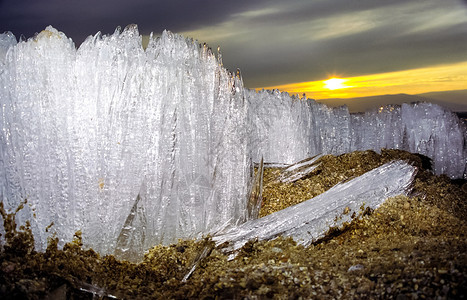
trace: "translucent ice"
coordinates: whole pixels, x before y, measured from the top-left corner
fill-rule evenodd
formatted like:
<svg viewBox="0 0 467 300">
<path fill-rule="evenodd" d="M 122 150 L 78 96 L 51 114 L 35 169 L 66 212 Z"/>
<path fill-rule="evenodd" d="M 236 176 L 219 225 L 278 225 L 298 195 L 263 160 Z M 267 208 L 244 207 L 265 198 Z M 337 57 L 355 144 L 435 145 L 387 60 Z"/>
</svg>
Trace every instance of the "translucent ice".
<svg viewBox="0 0 467 300">
<path fill-rule="evenodd" d="M 246 219 L 246 196 L 250 179 L 250 161 L 247 154 L 247 107 L 240 80 L 223 69 L 209 48 L 166 31 L 160 38 L 152 38 L 145 52 L 136 27 L 130 26 L 122 32 L 118 29 L 110 36 L 92 35 L 76 51 L 74 43 L 51 26 L 35 37 L 12 46 L 10 42 L 0 44 L 3 50 L 0 97 L 1 101 L 0 131 L 2 196 L 8 209 L 14 209 L 25 197 L 30 205 L 18 215 L 19 223 L 31 219 L 38 249 L 43 249 L 48 238 L 44 228 L 53 222 L 50 232 L 56 232 L 61 242 L 70 241 L 75 231 L 82 230 L 84 244 L 102 253 L 119 252 L 122 256 L 137 249 L 147 249 L 155 244 L 174 242 L 177 238 L 190 237 L 207 232 L 218 225 Z M 134 236 L 125 238 L 130 232 Z"/>
<path fill-rule="evenodd" d="M 339 184 L 325 192 L 309 200 L 274 213 L 259 219 L 247 221 L 239 226 L 227 229 L 213 237 L 217 245 L 229 242 L 228 250 L 232 251 L 239 249 L 248 241 L 253 239 L 264 240 L 272 239 L 279 236 L 290 236 L 297 240 L 300 244 L 307 245 L 320 238 L 332 227 L 340 227 L 345 222 L 351 222 L 353 211 L 357 214 L 362 211 L 362 207 L 376 209 L 387 199 L 407 192 L 415 174 L 415 168 L 402 161 L 395 161 L 384 165 L 347 182 Z"/>
<path fill-rule="evenodd" d="M 238 224 L 255 217 L 261 196 L 261 182 L 254 179 L 252 167 L 264 158 L 265 165 L 272 163 L 289 164 L 320 154 L 338 154 L 355 150 L 395 148 L 421 153 L 433 159 L 435 172 L 461 178 L 465 172 L 467 152 L 465 126 L 451 113 L 433 104 L 415 104 L 392 107 L 352 116 L 345 107 L 331 109 L 312 100 L 299 99 L 277 91 L 254 92 L 244 88 L 239 73 L 235 76 L 226 70 L 208 47 L 166 31 L 158 38 L 151 37 L 147 49 L 143 50 L 136 26 L 132 25 L 111 35 L 91 35 L 77 50 L 73 41 L 51 26 L 29 40 L 17 42 L 12 33 L 0 34 L 0 194 L 7 209 L 12 210 L 27 197 L 29 205 L 16 216 L 19 225 L 30 219 L 38 248 L 44 250 L 48 235 L 56 232 L 61 244 L 71 240 L 75 231 L 82 230 L 84 244 L 102 253 L 115 253 L 122 257 L 131 257 L 157 243 L 166 243 L 215 231 L 224 226 Z M 314 166 L 310 163 L 301 170 L 303 174 L 311 171 Z M 50 231 L 44 229 L 51 224 Z"/>
<path fill-rule="evenodd" d="M 278 178 L 281 182 L 287 183 L 294 182 L 304 177 L 310 173 L 318 167 L 320 163 L 318 161 L 323 155 L 318 155 L 313 157 L 299 162 L 288 167 L 281 171 L 281 173 Z"/>
<path fill-rule="evenodd" d="M 425 155 L 432 159 L 435 174 L 445 174 L 453 178 L 467 177 L 467 128 L 455 114 L 435 104 L 427 103 L 404 104 L 400 106 L 388 105 L 377 110 L 358 114 L 350 114 L 346 107 L 330 108 L 309 99 L 299 99 L 277 91 L 245 91 L 250 104 L 250 119 L 252 123 L 251 141 L 252 149 L 251 154 L 254 161 L 258 161 L 261 155 L 266 163 L 292 163 L 319 154 L 340 154 L 357 150 L 374 150 L 378 152 L 383 148 L 391 148 L 404 150 Z"/>
</svg>

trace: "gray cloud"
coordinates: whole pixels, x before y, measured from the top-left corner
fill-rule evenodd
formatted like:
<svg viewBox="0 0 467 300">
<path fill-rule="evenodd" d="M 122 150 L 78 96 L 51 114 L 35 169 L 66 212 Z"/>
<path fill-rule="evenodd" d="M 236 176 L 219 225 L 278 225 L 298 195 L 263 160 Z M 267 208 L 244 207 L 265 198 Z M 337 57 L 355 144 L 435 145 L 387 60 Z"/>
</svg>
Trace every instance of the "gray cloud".
<svg viewBox="0 0 467 300">
<path fill-rule="evenodd" d="M 109 0 L 92 1 L 88 0 L 74 1 L 52 0 L 37 1 L 33 0 L 5 0 L 0 3 L 0 28 L 1 32 L 9 30 L 18 35 L 22 34 L 28 37 L 41 30 L 50 24 L 61 30 L 78 42 L 80 42 L 86 37 L 99 31 L 106 33 L 112 33 L 117 26 L 125 26 L 132 23 L 137 23 L 143 34 L 148 34 L 152 31 L 160 32 L 166 29 L 176 32 L 211 25 L 220 22 L 231 14 L 251 7 L 250 2 L 246 0 L 228 1 L 222 2 L 211 0 L 181 0 L 161 1 L 133 0 L 135 1 Z"/>
<path fill-rule="evenodd" d="M 257 18 L 250 23 L 246 20 L 241 20 L 244 28 L 261 28 L 250 34 L 250 38 L 242 37 L 243 42 L 228 40 L 220 42 L 231 54 L 223 56 L 231 59 L 225 63 L 229 67 L 236 63 L 243 71 L 246 84 L 252 87 L 324 79 L 328 74 L 337 73 L 342 76 L 353 76 L 374 73 L 387 72 L 467 60 L 467 10 L 463 3 L 456 1 L 446 1 L 442 3 L 438 1 L 408 1 L 392 2 L 383 6 L 368 6 L 363 9 L 352 7 L 347 10 L 338 10 L 327 15 L 321 14 L 309 19 L 303 17 L 290 19 L 288 23 L 284 24 L 285 18 L 275 18 L 265 15 L 259 17 L 269 24 L 262 27 Z M 278 26 L 271 20 L 278 20 Z"/>
<path fill-rule="evenodd" d="M 465 1 L 455 0 L 391 0 L 316 0 L 310 1 L 292 0 L 288 1 L 270 0 L 253 1 L 247 0 L 225 1 L 195 0 L 149 1 L 144 0 L 126 1 L 93 1 L 89 0 L 75 1 L 51 0 L 44 1 L 30 0 L 2 0 L 0 4 L 0 31 L 10 30 L 17 36 L 23 34 L 28 37 L 50 25 L 64 32 L 78 44 L 87 36 L 97 32 L 112 33 L 116 27 L 136 22 L 142 34 L 158 33 L 166 29 L 196 38 L 201 42 L 207 42 L 213 47 L 221 45 L 225 65 L 230 69 L 241 68 L 246 86 L 253 87 L 323 79 L 328 74 L 337 73 L 347 77 L 378 72 L 386 72 L 467 60 L 467 6 Z"/>
</svg>

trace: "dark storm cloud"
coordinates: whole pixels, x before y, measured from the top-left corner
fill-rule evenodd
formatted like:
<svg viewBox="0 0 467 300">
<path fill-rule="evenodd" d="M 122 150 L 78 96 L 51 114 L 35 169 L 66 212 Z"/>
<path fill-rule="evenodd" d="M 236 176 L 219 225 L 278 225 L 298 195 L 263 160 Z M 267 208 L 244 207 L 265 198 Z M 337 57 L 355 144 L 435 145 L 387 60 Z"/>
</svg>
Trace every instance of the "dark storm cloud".
<svg viewBox="0 0 467 300">
<path fill-rule="evenodd" d="M 125 26 L 132 23 L 137 23 L 142 34 L 148 34 L 152 31 L 160 32 L 166 29 L 176 32 L 214 24 L 220 22 L 231 14 L 259 4 L 251 5 L 251 1 L 246 0 L 226 1 L 221 2 L 212 0 L 191 0 L 151 1 L 135 0 L 131 1 L 111 0 L 92 1 L 88 0 L 74 1 L 52 0 L 39 1 L 35 0 L 5 0 L 0 3 L 0 32 L 11 31 L 18 36 L 22 34 L 28 37 L 50 25 L 64 32 L 78 42 L 82 41 L 85 37 L 100 31 L 104 33 L 112 33 L 117 26 Z"/>
<path fill-rule="evenodd" d="M 21 33 L 28 37 L 50 25 L 62 31 L 79 45 L 87 36 L 97 32 L 112 33 L 116 27 L 136 23 L 142 34 L 159 33 L 165 29 L 184 34 L 209 44 L 213 47 L 221 46 L 225 65 L 233 71 L 238 67 L 242 70 L 245 84 L 250 87 L 316 80 L 321 80 L 329 74 L 337 73 L 343 76 L 351 76 L 408 69 L 467 60 L 467 6 L 465 1 L 455 0 L 361 0 L 357 1 L 341 0 L 284 1 L 274 0 L 253 1 L 249 0 L 223 1 L 217 0 L 123 1 L 5 0 L 0 2 L 0 31 L 10 30 L 18 37 Z"/>
</svg>

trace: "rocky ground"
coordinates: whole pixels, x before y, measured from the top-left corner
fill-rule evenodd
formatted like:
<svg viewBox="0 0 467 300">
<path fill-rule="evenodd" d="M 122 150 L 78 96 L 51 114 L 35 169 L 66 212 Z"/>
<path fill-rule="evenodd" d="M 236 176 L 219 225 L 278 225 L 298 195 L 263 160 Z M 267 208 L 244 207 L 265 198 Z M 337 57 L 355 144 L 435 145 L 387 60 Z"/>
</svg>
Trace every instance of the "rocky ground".
<svg viewBox="0 0 467 300">
<path fill-rule="evenodd" d="M 306 177 L 293 183 L 284 184 L 276 181 L 280 169 L 266 169 L 264 177 L 262 216 L 308 199 L 325 191 L 339 182 L 362 174 L 393 159 L 406 159 L 419 168 L 411 195 L 392 198 L 375 211 L 368 211 L 366 215 L 343 229 L 330 231 L 328 236 L 308 247 L 297 245 L 293 240 L 280 238 L 270 241 L 251 241 L 242 248 L 235 259 L 231 260 L 207 238 L 201 241 L 184 240 L 169 246 L 156 246 L 146 254 L 143 262 L 136 264 L 117 260 L 112 256 L 100 257 L 93 250 L 82 250 L 80 232 L 76 234 L 74 241 L 66 245 L 63 250 L 57 250 L 57 241 L 51 241 L 46 253 L 36 253 L 33 248 L 33 240 L 27 226 L 15 231 L 14 216 L 0 209 L 7 232 L 7 243 L 0 252 L 0 299 L 172 299 L 185 298 L 254 299 L 272 298 L 333 299 L 373 298 L 396 299 L 464 299 L 467 293 L 467 185 L 463 180 L 453 181 L 443 176 L 434 176 L 428 170 L 429 162 L 425 157 L 396 150 L 384 150 L 380 155 L 371 151 L 355 152 L 338 156 L 323 156 L 319 167 Z M 189 277 L 185 278 L 196 261 L 198 265 Z"/>
</svg>

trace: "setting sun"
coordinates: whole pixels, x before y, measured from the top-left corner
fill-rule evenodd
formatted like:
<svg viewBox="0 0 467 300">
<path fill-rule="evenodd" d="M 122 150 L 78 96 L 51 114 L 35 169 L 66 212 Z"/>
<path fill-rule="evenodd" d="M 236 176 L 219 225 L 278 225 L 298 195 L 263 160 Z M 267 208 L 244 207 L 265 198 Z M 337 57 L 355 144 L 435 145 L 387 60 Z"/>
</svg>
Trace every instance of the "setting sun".
<svg viewBox="0 0 467 300">
<path fill-rule="evenodd" d="M 383 73 L 371 74 L 361 76 L 349 77 L 344 79 L 335 77 L 325 80 L 294 83 L 284 85 L 256 88 L 259 89 L 276 89 L 294 94 L 305 95 L 309 98 L 315 99 L 346 98 L 372 96 L 377 95 L 405 93 L 410 94 L 418 94 L 422 93 L 465 89 L 467 61 L 459 63 L 430 67 Z"/>
<path fill-rule="evenodd" d="M 343 84 L 347 81 L 346 79 L 336 78 L 331 78 L 322 82 L 326 85 L 324 87 L 330 90 L 333 90 L 345 88 L 349 87 Z"/>
</svg>

